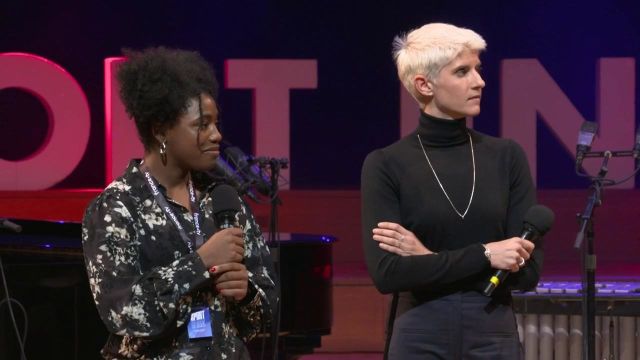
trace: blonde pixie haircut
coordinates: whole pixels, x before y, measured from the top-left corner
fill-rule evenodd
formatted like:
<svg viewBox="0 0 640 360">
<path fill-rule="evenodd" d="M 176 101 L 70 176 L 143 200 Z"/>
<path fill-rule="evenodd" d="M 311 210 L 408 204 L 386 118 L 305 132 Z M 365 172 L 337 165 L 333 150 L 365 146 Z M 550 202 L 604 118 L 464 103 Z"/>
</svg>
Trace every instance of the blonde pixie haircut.
<svg viewBox="0 0 640 360">
<path fill-rule="evenodd" d="M 407 34 L 396 36 L 393 42 L 393 56 L 396 63 L 399 78 L 405 87 L 421 106 L 425 105 L 421 99 L 422 95 L 417 91 L 414 85 L 414 79 L 416 75 L 423 75 L 429 80 L 433 81 L 441 70 L 445 66 L 458 56 L 463 50 L 482 51 L 486 49 L 486 42 L 480 35 L 471 30 L 444 23 L 430 23 L 411 31 Z"/>
</svg>

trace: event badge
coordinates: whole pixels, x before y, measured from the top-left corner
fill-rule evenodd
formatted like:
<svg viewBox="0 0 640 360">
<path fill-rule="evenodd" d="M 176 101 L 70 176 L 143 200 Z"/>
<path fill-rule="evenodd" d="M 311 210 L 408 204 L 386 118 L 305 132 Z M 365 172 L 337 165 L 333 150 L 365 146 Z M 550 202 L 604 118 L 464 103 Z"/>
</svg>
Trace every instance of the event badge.
<svg viewBox="0 0 640 360">
<path fill-rule="evenodd" d="M 188 335 L 190 340 L 212 337 L 211 315 L 208 307 L 198 307 L 192 309 L 188 325 Z"/>
</svg>

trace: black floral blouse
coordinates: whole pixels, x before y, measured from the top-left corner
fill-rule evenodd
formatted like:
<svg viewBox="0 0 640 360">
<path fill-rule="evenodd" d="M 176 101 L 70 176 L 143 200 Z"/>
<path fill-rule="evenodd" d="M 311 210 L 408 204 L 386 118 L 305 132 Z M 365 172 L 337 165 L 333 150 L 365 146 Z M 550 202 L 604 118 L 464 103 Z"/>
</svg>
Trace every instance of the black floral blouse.
<svg viewBox="0 0 640 360">
<path fill-rule="evenodd" d="M 239 302 L 229 300 L 214 293 L 212 279 L 197 253 L 191 252 L 173 223 L 158 205 L 146 184 L 143 175 L 138 169 L 139 161 L 133 160 L 123 176 L 112 182 L 88 207 L 83 220 L 82 239 L 86 266 L 91 290 L 99 313 L 110 334 L 101 354 L 107 359 L 249 359 L 248 352 L 244 344 L 258 333 L 270 319 L 276 298 L 270 254 L 253 216 L 244 202 L 237 218 L 245 234 L 245 264 L 249 273 L 249 291 L 245 299 Z M 200 340 L 188 340 L 187 325 L 193 306 L 208 306 L 211 311 L 213 337 Z M 194 176 L 194 182 L 200 193 L 201 228 L 206 240 L 217 230 L 211 208 L 214 200 L 210 195 L 215 182 L 199 182 Z M 193 238 L 195 231 L 190 210 L 167 198 L 170 205 L 179 218 L 187 234 Z M 165 196 L 167 191 L 160 187 Z"/>
</svg>

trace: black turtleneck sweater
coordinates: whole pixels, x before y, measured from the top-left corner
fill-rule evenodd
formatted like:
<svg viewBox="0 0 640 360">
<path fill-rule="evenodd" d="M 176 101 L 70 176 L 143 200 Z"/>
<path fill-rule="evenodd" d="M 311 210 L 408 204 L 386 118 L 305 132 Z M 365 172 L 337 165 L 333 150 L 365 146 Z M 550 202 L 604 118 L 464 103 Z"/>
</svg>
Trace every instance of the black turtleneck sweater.
<svg viewBox="0 0 640 360">
<path fill-rule="evenodd" d="M 481 290 L 493 271 L 481 245 L 521 235 L 524 213 L 535 203 L 535 192 L 526 157 L 521 147 L 513 141 L 488 136 L 467 128 L 464 119 L 454 120 L 441 119 L 422 113 L 419 126 L 414 132 L 385 148 L 376 150 L 369 154 L 363 164 L 361 182 L 362 206 L 362 230 L 367 266 L 377 288 L 383 293 L 406 291 L 427 295 L 440 292 Z M 372 238 L 372 229 L 381 221 L 397 222 L 412 232 L 435 254 L 403 257 L 382 250 Z M 509 289 L 529 289 L 537 284 L 543 254 L 539 242 L 531 259 L 518 273 L 511 274 L 506 283 Z M 469 210 L 464 219 L 457 215 L 441 189 L 420 147 L 418 133 L 434 169 L 451 200 L 460 213 L 464 212 L 469 201 L 473 180 L 472 157 L 468 134 L 472 137 L 476 166 L 476 178 L 475 193 Z"/>
</svg>

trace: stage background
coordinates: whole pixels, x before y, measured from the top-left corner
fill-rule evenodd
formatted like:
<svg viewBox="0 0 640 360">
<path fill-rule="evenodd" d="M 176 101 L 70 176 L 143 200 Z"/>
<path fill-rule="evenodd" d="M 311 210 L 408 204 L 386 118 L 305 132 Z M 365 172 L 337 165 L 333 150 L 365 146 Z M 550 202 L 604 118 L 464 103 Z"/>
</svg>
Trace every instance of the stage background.
<svg viewBox="0 0 640 360">
<path fill-rule="evenodd" d="M 630 1 L 513 2 L 509 1 L 407 1 L 385 2 L 345 1 L 294 1 L 178 2 L 75 1 L 59 2 L 7 0 L 0 3 L 0 52 L 24 52 L 44 57 L 63 67 L 76 79 L 86 95 L 92 117 L 89 143 L 80 163 L 70 175 L 46 192 L 18 192 L 5 189 L 0 195 L 0 216 L 78 220 L 87 200 L 96 193 L 69 189 L 97 189 L 105 186 L 104 93 L 103 60 L 108 57 L 121 55 L 121 47 L 141 48 L 158 45 L 198 50 L 215 66 L 222 89 L 219 101 L 222 112 L 222 131 L 225 139 L 251 153 L 253 144 L 253 96 L 251 90 L 225 89 L 224 63 L 229 59 L 311 59 L 317 61 L 317 88 L 290 91 L 290 188 L 283 193 L 282 231 L 322 232 L 339 237 L 333 253 L 337 268 L 343 265 L 363 269 L 359 222 L 359 171 L 365 155 L 374 149 L 388 145 L 400 137 L 400 87 L 390 53 L 393 36 L 428 22 L 443 21 L 474 29 L 488 41 L 488 50 L 482 57 L 486 83 L 480 116 L 473 120 L 475 129 L 501 137 L 502 97 L 500 72 L 505 60 L 537 59 L 584 119 L 604 122 L 608 129 L 615 128 L 618 120 L 598 118 L 598 63 L 600 58 L 626 58 L 635 61 L 640 54 L 640 4 Z M 571 249 L 577 227 L 574 216 L 583 207 L 588 183 L 574 174 L 572 148 L 561 144 L 549 124 L 563 124 L 564 118 L 545 118 L 536 123 L 537 180 L 540 201 L 552 207 L 558 215 L 557 225 L 547 238 L 547 269 L 578 263 L 577 253 Z M 11 161 L 25 160 L 40 147 L 47 135 L 48 122 L 45 108 L 35 97 L 21 90 L 7 88 L 0 91 L 0 158 Z M 637 178 L 633 189 L 607 191 L 597 222 L 598 249 L 603 250 L 602 264 L 635 264 L 640 248 L 640 226 L 634 219 L 639 198 Z M 634 62 L 631 116 L 637 125 L 637 67 Z M 633 141 L 633 130 L 619 140 L 627 149 Z M 254 206 L 262 222 L 268 215 L 265 207 Z"/>
</svg>

